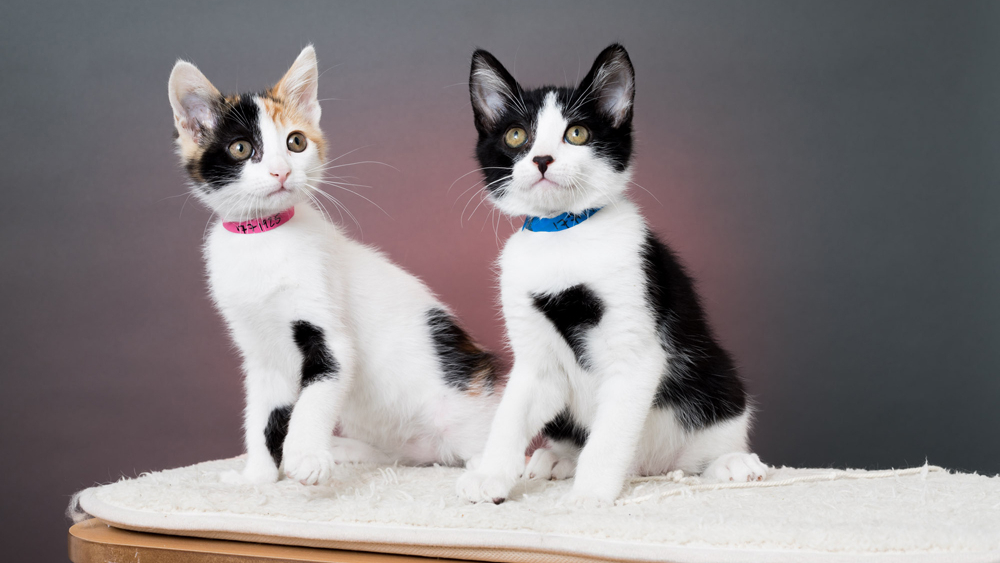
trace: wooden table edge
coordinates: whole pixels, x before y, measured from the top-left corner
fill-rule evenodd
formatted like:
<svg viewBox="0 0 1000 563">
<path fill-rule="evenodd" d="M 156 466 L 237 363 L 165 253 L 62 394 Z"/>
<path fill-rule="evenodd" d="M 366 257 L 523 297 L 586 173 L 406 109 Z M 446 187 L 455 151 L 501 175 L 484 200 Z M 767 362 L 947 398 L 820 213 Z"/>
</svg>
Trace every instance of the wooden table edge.
<svg viewBox="0 0 1000 563">
<path fill-rule="evenodd" d="M 130 531 L 114 527 L 97 518 L 74 524 L 68 531 L 68 556 L 73 563 L 105 563 L 141 561 L 145 563 L 174 563 L 180 561 L 195 563 L 263 563 L 279 561 L 288 561 L 298 563 L 409 563 L 429 560 L 421 557 L 330 549 L 243 542 L 235 541 L 176 536 Z"/>
</svg>

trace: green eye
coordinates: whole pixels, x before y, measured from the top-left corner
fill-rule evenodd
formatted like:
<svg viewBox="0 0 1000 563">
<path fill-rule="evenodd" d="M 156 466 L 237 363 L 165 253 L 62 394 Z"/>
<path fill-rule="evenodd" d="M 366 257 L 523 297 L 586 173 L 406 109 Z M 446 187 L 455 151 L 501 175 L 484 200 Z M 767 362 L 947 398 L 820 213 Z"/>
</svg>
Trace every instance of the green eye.
<svg viewBox="0 0 1000 563">
<path fill-rule="evenodd" d="M 237 161 L 241 161 L 251 157 L 253 153 L 253 146 L 247 140 L 236 140 L 229 145 L 228 150 L 229 154 Z"/>
<path fill-rule="evenodd" d="M 303 151 L 308 145 L 306 137 L 302 132 L 297 131 L 290 134 L 287 139 L 287 146 L 290 151 L 298 153 Z"/>
<path fill-rule="evenodd" d="M 507 145 L 512 148 L 518 148 L 525 144 L 527 137 L 527 133 L 523 128 L 517 127 L 513 127 L 508 129 L 504 137 L 504 140 Z"/>
<path fill-rule="evenodd" d="M 573 145 L 583 145 L 590 139 L 590 131 L 584 125 L 572 125 L 566 130 L 565 137 L 565 141 Z"/>
</svg>

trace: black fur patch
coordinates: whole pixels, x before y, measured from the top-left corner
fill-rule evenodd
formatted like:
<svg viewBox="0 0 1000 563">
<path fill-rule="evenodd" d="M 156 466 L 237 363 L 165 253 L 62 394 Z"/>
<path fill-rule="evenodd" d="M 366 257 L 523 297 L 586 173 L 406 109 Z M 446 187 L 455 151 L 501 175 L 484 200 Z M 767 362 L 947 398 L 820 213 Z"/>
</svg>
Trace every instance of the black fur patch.
<svg viewBox="0 0 1000 563">
<path fill-rule="evenodd" d="M 554 419 L 547 423 L 543 429 L 543 434 L 547 437 L 553 440 L 564 441 L 569 441 L 581 448 L 585 446 L 589 435 L 589 431 L 576 423 L 567 407 L 557 415 Z"/>
<path fill-rule="evenodd" d="M 243 95 L 231 101 L 220 100 L 216 110 L 217 119 L 215 128 L 211 130 L 208 138 L 206 148 L 198 160 L 187 163 L 188 172 L 194 177 L 201 177 L 208 190 L 217 190 L 238 179 L 244 165 L 249 161 L 259 162 L 263 155 L 263 145 L 259 123 L 259 108 L 251 95 Z M 254 148 L 253 157 L 239 162 L 230 155 L 228 148 L 231 143 L 241 139 L 250 142 Z"/>
<path fill-rule="evenodd" d="M 611 164 L 614 170 L 621 172 L 628 166 L 632 156 L 633 148 L 631 111 L 619 126 L 615 127 L 612 119 L 598 109 L 599 97 L 593 95 L 591 85 L 597 70 L 619 45 L 613 45 L 599 55 L 588 75 L 574 88 L 547 86 L 529 90 L 523 89 L 496 58 L 486 51 L 478 50 L 474 53 L 470 82 L 471 86 L 478 65 L 484 65 L 506 81 L 508 87 L 515 96 L 515 101 L 509 101 L 498 119 L 491 123 L 480 115 L 474 100 L 473 106 L 478 137 L 475 154 L 482 168 L 486 183 L 484 188 L 496 198 L 502 197 L 503 179 L 511 174 L 514 163 L 530 151 L 538 114 L 543 107 L 546 96 L 551 92 L 555 93 L 557 102 L 570 124 L 582 124 L 591 131 L 589 143 L 597 154 Z M 510 148 L 504 141 L 505 132 L 515 125 L 529 132 L 528 142 L 517 148 Z M 626 53 L 623 60 L 631 67 Z"/>
<path fill-rule="evenodd" d="M 321 329 L 306 321 L 294 321 L 292 325 L 294 340 L 302 354 L 303 358 L 301 374 L 301 386 L 305 388 L 311 384 L 322 380 L 336 378 L 339 373 L 339 365 L 327 346 Z"/>
<path fill-rule="evenodd" d="M 642 251 L 648 304 L 654 312 L 661 343 L 672 356 L 667 371 L 662 377 L 654 402 L 656 407 L 673 409 L 682 425 L 689 430 L 699 429 L 741 415 L 746 409 L 747 399 L 743 384 L 729 355 L 715 339 L 694 289 L 692 281 L 670 250 L 651 233 L 648 233 Z"/>
<path fill-rule="evenodd" d="M 586 351 L 585 337 L 588 330 L 598 325 L 603 315 L 604 306 L 599 297 L 585 285 L 579 284 L 556 294 L 540 295 L 532 295 L 534 306 L 550 320 L 572 350 L 580 366 L 586 369 L 590 367 Z"/>
<path fill-rule="evenodd" d="M 480 348 L 446 311 L 435 307 L 427 312 L 427 320 L 434 346 L 447 384 L 463 392 L 469 389 L 471 382 L 478 376 L 484 376 L 487 389 L 492 390 L 497 375 L 496 360 L 492 354 Z"/>
<path fill-rule="evenodd" d="M 284 406 L 272 410 L 266 427 L 264 431 L 265 441 L 267 447 L 274 461 L 276 466 L 280 466 L 283 454 L 283 444 L 288 432 L 289 422 L 292 410 L 292 406 Z"/>
</svg>

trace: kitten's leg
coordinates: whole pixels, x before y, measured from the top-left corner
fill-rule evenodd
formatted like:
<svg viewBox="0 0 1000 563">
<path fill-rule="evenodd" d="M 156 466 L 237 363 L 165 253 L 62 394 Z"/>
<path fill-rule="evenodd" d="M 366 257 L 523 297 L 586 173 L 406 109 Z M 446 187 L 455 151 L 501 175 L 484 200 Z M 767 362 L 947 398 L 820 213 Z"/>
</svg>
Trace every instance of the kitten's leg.
<svg viewBox="0 0 1000 563">
<path fill-rule="evenodd" d="M 298 393 L 298 381 L 258 362 L 247 360 L 245 364 L 246 407 L 244 413 L 244 436 L 247 453 L 246 464 L 242 473 L 225 474 L 222 480 L 232 483 L 273 483 L 279 479 L 279 469 L 282 459 L 282 448 L 287 431 L 289 418 Z"/>
<path fill-rule="evenodd" d="M 524 468 L 524 453 L 532 437 L 567 404 L 567 384 L 564 375 L 554 367 L 542 368 L 550 364 L 541 362 L 533 363 L 515 360 L 508 384 L 494 418 L 482 458 L 475 470 L 466 471 L 458 480 L 457 491 L 461 497 L 472 502 L 504 502 Z"/>
<path fill-rule="evenodd" d="M 334 323 L 327 323 L 323 326 L 305 321 L 293 322 L 293 333 L 296 344 L 302 353 L 301 391 L 293 409 L 284 446 L 284 471 L 287 476 L 308 485 L 316 484 L 329 480 L 332 476 L 337 460 L 333 452 L 334 432 L 345 397 L 349 393 L 354 374 L 354 361 L 353 350 L 343 328 Z"/>
<path fill-rule="evenodd" d="M 575 473 L 580 450 L 574 443 L 559 441 L 552 441 L 548 444 L 537 449 L 532 455 L 525 470 L 525 477 L 531 479 L 550 480 L 560 480 L 572 477 Z"/>
<path fill-rule="evenodd" d="M 594 366 L 605 374 L 597 396 L 598 406 L 587 441 L 579 457 L 574 485 L 570 497 L 571 501 L 611 503 L 620 495 L 627 472 L 632 464 L 645 422 L 649 413 L 664 364 L 664 354 L 655 339 L 650 338 L 648 342 L 606 342 L 602 349 L 593 348 Z M 627 352 L 615 354 L 611 350 L 623 350 Z"/>
</svg>

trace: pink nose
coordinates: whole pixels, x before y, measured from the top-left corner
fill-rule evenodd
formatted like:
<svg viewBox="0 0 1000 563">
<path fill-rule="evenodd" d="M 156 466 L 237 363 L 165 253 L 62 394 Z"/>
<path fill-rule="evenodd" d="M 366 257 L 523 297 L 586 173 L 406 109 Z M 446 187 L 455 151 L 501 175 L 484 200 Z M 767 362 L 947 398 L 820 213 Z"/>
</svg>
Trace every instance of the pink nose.
<svg viewBox="0 0 1000 563">
<path fill-rule="evenodd" d="M 271 176 L 277 178 L 280 184 L 284 184 L 290 172 L 290 171 L 286 169 L 275 172 L 273 171 L 270 172 Z"/>
</svg>

